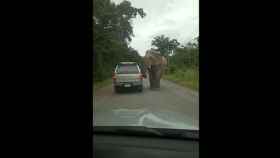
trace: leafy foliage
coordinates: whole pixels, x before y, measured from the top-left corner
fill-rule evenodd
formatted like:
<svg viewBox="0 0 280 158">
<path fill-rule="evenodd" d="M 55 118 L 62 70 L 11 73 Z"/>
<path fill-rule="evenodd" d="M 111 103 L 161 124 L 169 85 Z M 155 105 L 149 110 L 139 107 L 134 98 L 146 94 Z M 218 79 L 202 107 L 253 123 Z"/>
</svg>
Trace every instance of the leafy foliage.
<svg viewBox="0 0 280 158">
<path fill-rule="evenodd" d="M 165 35 L 159 35 L 161 36 L 156 36 L 152 41 L 152 46 L 156 46 L 159 51 L 160 51 L 162 55 L 166 56 L 170 55 L 172 51 L 176 49 L 180 44 L 176 39 L 171 39 L 168 37 L 163 36 Z"/>
<path fill-rule="evenodd" d="M 167 72 L 166 78 L 175 82 L 183 86 L 185 86 L 195 90 L 198 90 L 199 86 L 199 44 L 198 39 L 200 38 L 196 37 L 193 41 L 189 42 L 184 46 L 180 48 L 176 48 L 173 55 L 169 58 L 170 63 Z"/>
<path fill-rule="evenodd" d="M 141 61 L 141 57 L 136 50 L 128 46 L 129 42 L 131 41 L 131 37 L 133 37 L 133 28 L 131 23 L 133 18 L 134 18 L 138 15 L 143 18 L 146 16 L 145 12 L 140 8 L 136 8 L 132 7 L 130 1 L 124 1 L 117 5 L 109 0 L 93 0 L 94 7 L 93 28 L 94 61 L 94 81 L 100 81 L 105 79 L 111 76 L 113 68 L 118 62 L 123 61 Z"/>
<path fill-rule="evenodd" d="M 184 46 L 180 48 L 176 48 L 173 55 L 170 58 L 170 67 L 183 68 L 193 68 L 197 69 L 199 66 L 199 51 L 198 42 L 198 38 L 199 37 L 195 38 L 193 42 L 189 42 Z M 174 68 L 170 68 L 171 71 L 175 71 L 171 69 L 176 69 Z"/>
</svg>

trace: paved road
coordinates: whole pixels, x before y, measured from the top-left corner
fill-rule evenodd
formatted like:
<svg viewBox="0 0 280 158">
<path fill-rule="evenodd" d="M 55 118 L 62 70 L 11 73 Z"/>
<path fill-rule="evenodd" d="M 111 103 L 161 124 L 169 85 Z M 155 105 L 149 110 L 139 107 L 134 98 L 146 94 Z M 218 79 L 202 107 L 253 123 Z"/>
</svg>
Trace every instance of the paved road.
<svg viewBox="0 0 280 158">
<path fill-rule="evenodd" d="M 151 119 L 159 121 L 164 124 L 168 124 L 168 122 L 172 121 L 177 123 L 176 127 L 182 126 L 182 129 L 186 127 L 184 123 L 188 121 L 190 126 L 198 128 L 199 124 L 199 104 L 198 93 L 188 89 L 180 86 L 172 82 L 165 80 L 161 79 L 161 87 L 159 91 L 154 91 L 149 89 L 149 83 L 146 78 L 144 81 L 144 89 L 142 93 L 136 92 L 127 92 L 118 94 L 114 93 L 112 85 L 109 85 L 94 92 L 94 117 L 96 125 L 111 125 L 114 123 L 118 124 L 123 123 L 124 126 L 126 123 L 130 123 L 139 124 L 139 120 L 147 119 Z M 113 115 L 123 116 L 121 120 L 111 116 Z M 145 115 L 145 118 L 140 117 Z"/>
</svg>

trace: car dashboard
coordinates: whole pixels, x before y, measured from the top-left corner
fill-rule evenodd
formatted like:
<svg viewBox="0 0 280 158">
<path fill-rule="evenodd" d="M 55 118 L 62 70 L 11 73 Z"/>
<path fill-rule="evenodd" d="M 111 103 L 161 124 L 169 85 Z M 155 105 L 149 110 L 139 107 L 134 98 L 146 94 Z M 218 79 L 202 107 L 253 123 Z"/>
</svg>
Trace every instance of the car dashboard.
<svg viewBox="0 0 280 158">
<path fill-rule="evenodd" d="M 158 158 L 199 158 L 199 144 L 198 140 L 172 139 L 155 137 L 131 136 L 114 135 L 104 134 L 94 134 L 93 139 L 94 139 L 93 144 L 94 157 L 97 158 L 139 158 Z"/>
</svg>

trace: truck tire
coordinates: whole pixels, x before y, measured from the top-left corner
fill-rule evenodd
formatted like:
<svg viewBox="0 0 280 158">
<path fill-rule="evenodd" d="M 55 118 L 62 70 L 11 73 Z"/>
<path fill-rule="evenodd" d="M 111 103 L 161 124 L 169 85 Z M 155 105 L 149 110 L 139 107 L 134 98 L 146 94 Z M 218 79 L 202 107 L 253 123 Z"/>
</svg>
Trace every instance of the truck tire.
<svg viewBox="0 0 280 158">
<path fill-rule="evenodd" d="M 120 88 L 115 86 L 114 88 L 114 92 L 117 93 L 118 93 L 120 92 Z"/>
<path fill-rule="evenodd" d="M 139 92 L 143 92 L 143 86 L 140 86 L 138 89 Z"/>
</svg>

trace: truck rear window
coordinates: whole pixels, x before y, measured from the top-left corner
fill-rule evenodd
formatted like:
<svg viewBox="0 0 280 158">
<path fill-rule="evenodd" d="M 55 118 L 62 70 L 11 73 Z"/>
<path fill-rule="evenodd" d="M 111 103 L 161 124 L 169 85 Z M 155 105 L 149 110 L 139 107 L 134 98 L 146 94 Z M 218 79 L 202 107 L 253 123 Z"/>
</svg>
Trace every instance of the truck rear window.
<svg viewBox="0 0 280 158">
<path fill-rule="evenodd" d="M 123 65 L 118 65 L 117 69 L 117 73 L 120 74 L 132 74 L 139 73 L 139 71 L 137 65 L 127 65 L 121 64 Z"/>
</svg>

